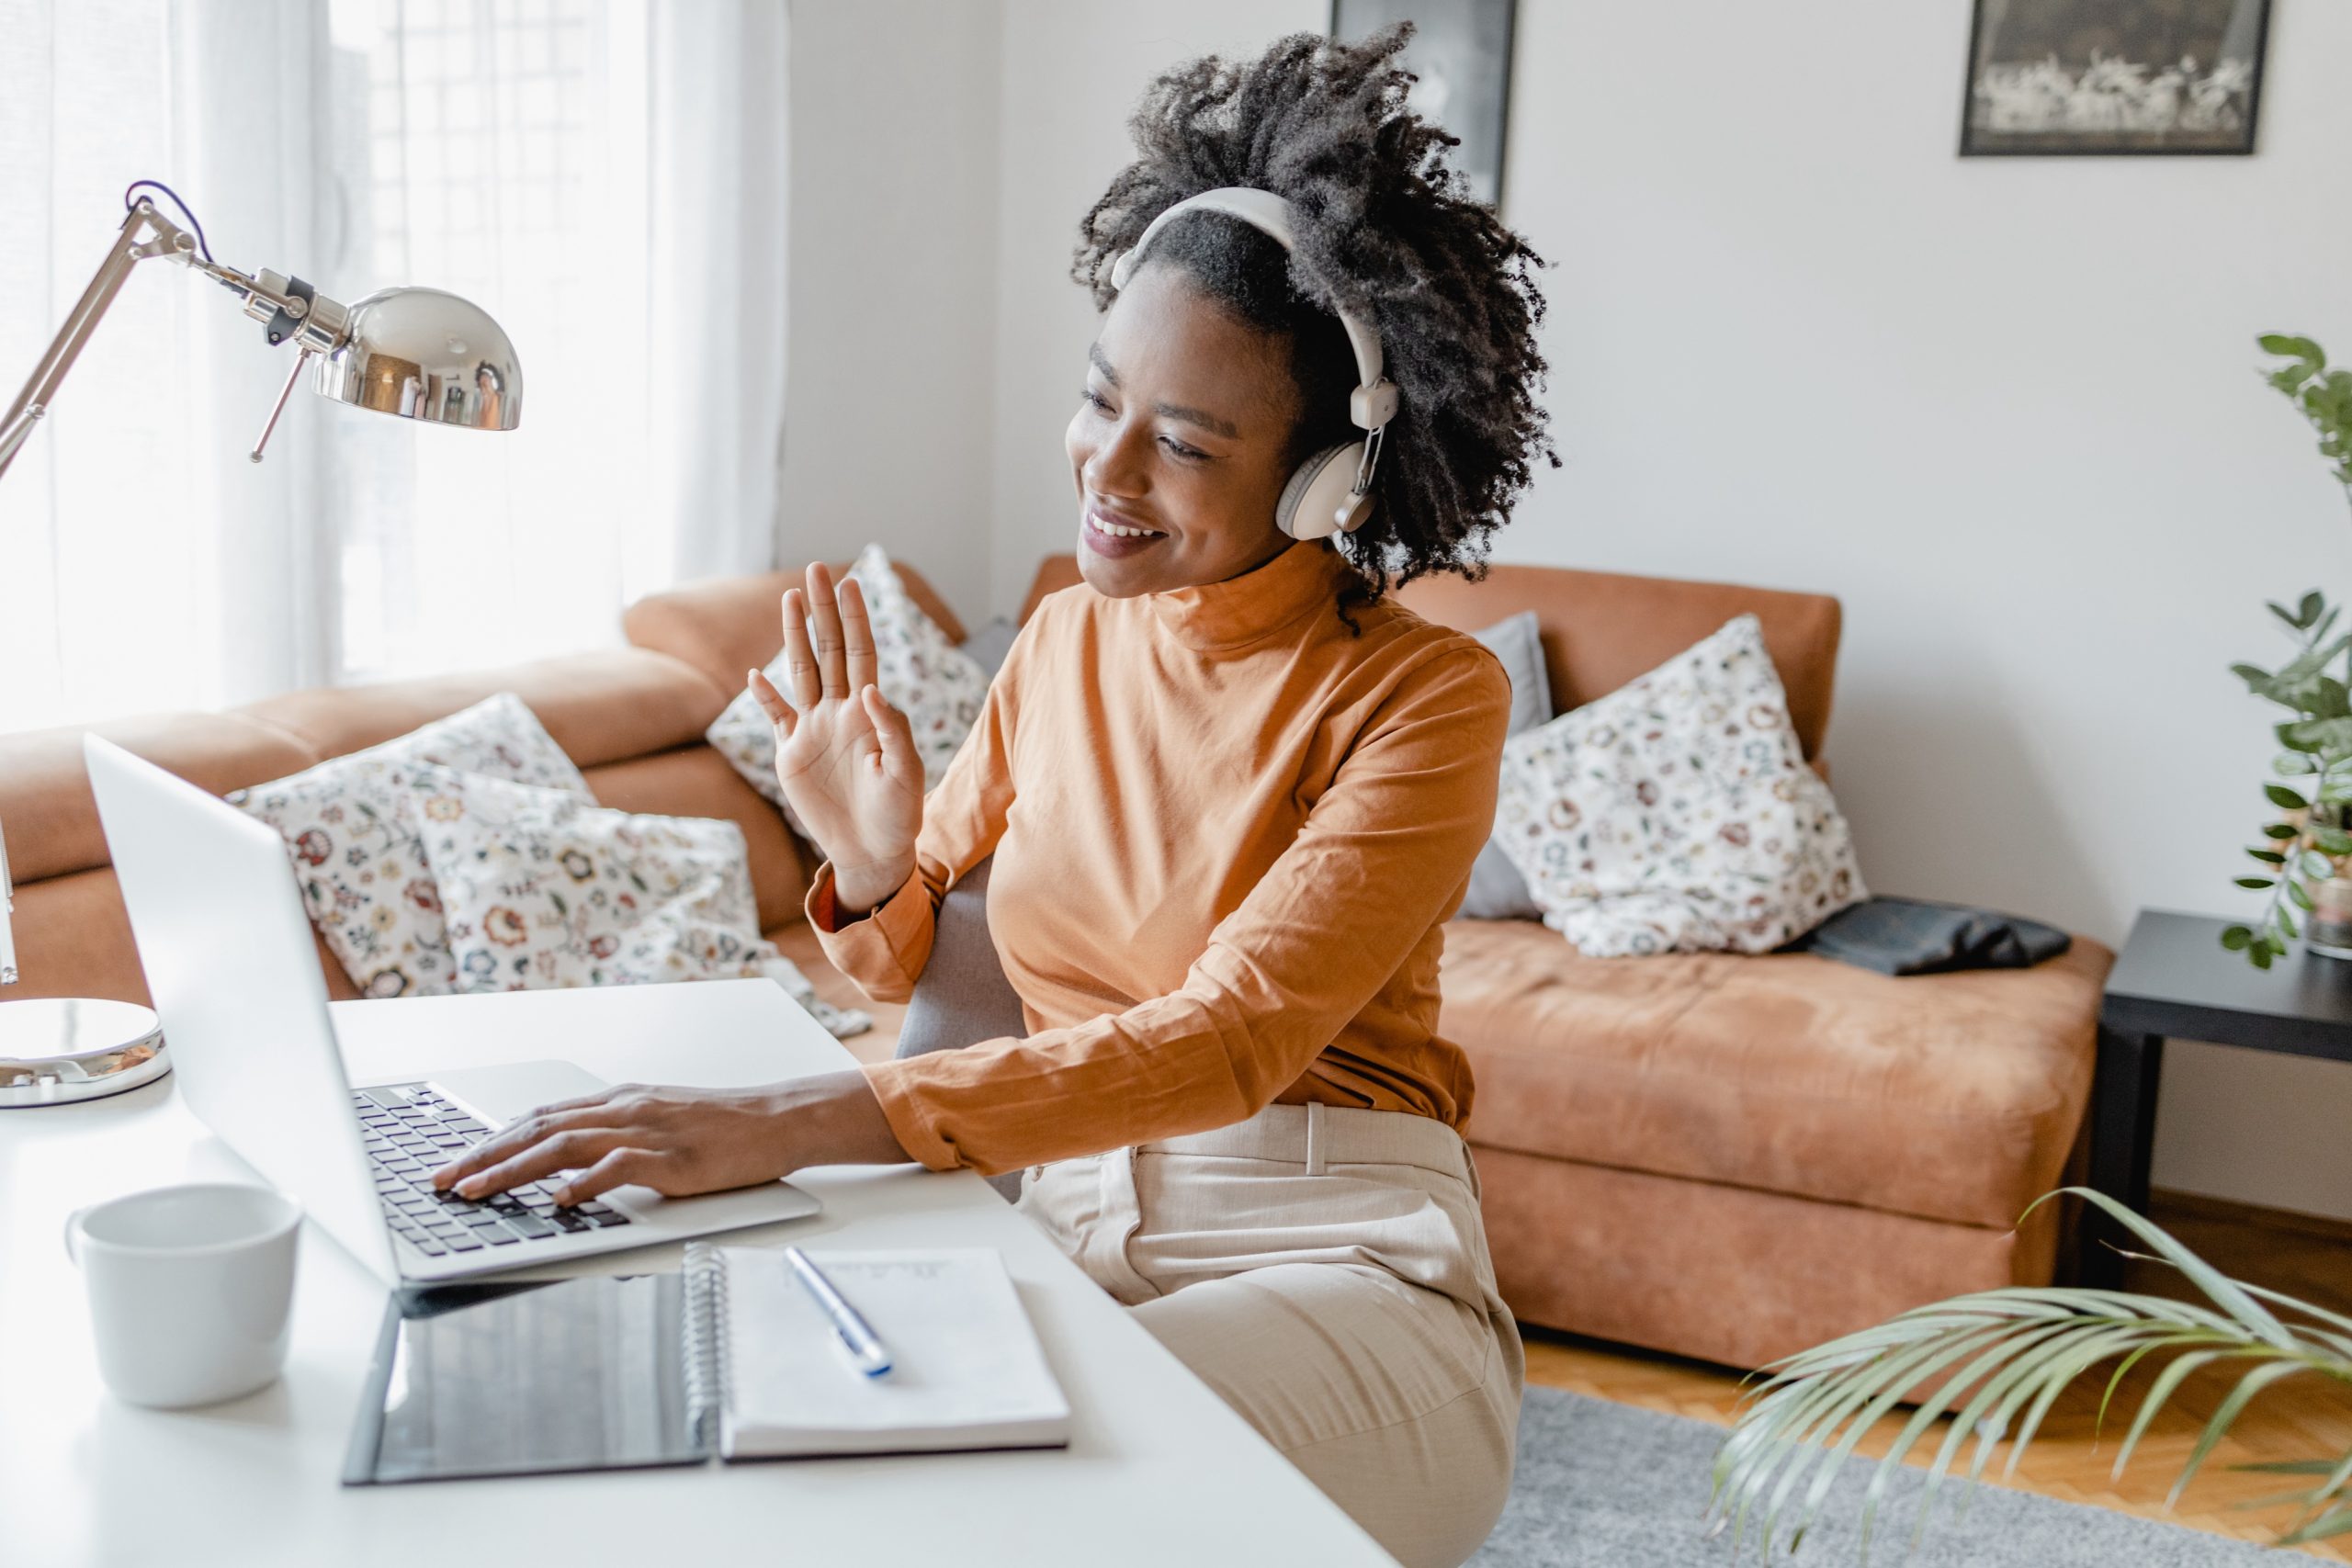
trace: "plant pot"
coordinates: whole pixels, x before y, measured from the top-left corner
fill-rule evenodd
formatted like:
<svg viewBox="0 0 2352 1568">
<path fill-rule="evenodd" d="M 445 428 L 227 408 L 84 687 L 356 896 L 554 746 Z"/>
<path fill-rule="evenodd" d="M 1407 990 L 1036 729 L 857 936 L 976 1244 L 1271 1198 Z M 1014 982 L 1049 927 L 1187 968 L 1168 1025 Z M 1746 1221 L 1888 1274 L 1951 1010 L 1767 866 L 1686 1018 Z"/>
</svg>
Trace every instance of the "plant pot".
<svg viewBox="0 0 2352 1568">
<path fill-rule="evenodd" d="M 2286 820 L 2302 834 L 2291 841 L 2296 858 L 2316 853 L 2328 862 L 2333 871 L 2329 877 L 2306 883 L 2313 907 L 2301 914 L 2301 933 L 2306 951 L 2331 958 L 2352 959 L 2352 855 L 2333 856 L 2319 847 L 2308 809 L 2288 811 Z M 2317 795 L 2315 779 L 2288 779 L 2288 785 L 2309 797 Z"/>
<path fill-rule="evenodd" d="M 2352 877 L 2344 874 L 2344 862 L 2338 862 L 2338 874 L 2309 886 L 2315 907 L 2305 916 L 2303 932 L 2305 946 L 2309 952 L 2335 958 L 2352 959 Z"/>
</svg>

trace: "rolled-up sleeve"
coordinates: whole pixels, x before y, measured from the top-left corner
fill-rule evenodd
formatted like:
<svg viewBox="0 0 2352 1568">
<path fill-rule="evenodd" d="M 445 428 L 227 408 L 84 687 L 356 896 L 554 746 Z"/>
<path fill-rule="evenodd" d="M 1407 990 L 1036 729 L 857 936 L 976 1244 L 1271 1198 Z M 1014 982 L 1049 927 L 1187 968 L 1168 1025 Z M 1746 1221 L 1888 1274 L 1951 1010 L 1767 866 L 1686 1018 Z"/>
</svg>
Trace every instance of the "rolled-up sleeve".
<svg viewBox="0 0 2352 1568">
<path fill-rule="evenodd" d="M 1176 991 L 1081 1023 L 865 1068 L 891 1125 L 909 1154 L 934 1169 L 966 1166 L 990 1173 L 1228 1124 L 1256 1113 L 1294 1083 L 1460 902 L 1474 860 L 1491 830 L 1510 692 L 1501 667 L 1482 648 L 1454 640 L 1404 673 L 1367 721 L 1292 841 L 1234 910 L 1218 923 Z M 961 836 L 926 858 L 919 875 L 871 918 L 824 937 L 828 954 L 880 998 L 868 976 L 888 977 L 902 996 L 927 955 L 942 870 L 978 863 Z"/>
</svg>

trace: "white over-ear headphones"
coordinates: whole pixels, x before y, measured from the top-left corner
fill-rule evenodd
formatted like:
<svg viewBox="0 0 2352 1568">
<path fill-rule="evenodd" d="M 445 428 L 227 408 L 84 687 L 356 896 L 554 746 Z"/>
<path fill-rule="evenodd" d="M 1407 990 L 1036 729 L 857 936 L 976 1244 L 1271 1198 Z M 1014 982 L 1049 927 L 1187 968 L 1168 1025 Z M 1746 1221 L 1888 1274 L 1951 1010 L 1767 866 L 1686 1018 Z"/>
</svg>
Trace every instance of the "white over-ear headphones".
<svg viewBox="0 0 2352 1568">
<path fill-rule="evenodd" d="M 1351 395 L 1351 418 L 1366 438 L 1335 446 L 1311 456 L 1293 473 L 1277 503 L 1276 520 L 1284 534 L 1298 539 L 1314 539 L 1352 531 L 1370 517 L 1374 504 L 1372 487 L 1385 425 L 1398 408 L 1398 389 L 1383 377 L 1384 354 L 1377 334 L 1364 322 L 1346 311 L 1337 311 L 1358 365 L 1360 384 Z M 1295 249 L 1289 204 L 1276 194 L 1250 187 L 1218 187 L 1175 203 L 1152 220 L 1137 242 L 1114 263 L 1110 279 L 1113 289 L 1124 289 L 1154 239 L 1170 220 L 1192 210 L 1216 210 L 1241 220 L 1277 241 L 1287 251 Z"/>
</svg>

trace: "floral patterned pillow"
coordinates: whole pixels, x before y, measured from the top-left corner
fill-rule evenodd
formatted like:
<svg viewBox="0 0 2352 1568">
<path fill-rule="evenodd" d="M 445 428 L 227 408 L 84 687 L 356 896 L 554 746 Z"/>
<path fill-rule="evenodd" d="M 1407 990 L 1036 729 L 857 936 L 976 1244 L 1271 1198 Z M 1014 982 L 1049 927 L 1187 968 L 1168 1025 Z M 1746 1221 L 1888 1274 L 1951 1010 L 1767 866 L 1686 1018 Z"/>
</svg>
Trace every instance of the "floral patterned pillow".
<svg viewBox="0 0 2352 1568">
<path fill-rule="evenodd" d="M 422 766 L 406 773 L 406 793 L 441 897 L 457 989 L 468 992 L 640 984 L 723 978 L 773 978 L 836 1036 L 870 1029 L 870 1016 L 822 1003 L 800 971 L 760 936 L 742 829 L 724 819 L 626 814 L 573 794 Z"/>
<path fill-rule="evenodd" d="M 935 787 L 980 713 L 989 682 L 989 671 L 949 641 L 944 632 L 913 602 L 879 544 L 868 545 L 847 575 L 858 581 L 866 602 L 876 647 L 876 684 L 885 697 L 907 715 L 924 769 L 926 788 Z M 739 694 L 707 733 L 706 739 L 759 792 L 783 809 L 790 826 L 806 839 L 806 830 L 786 803 L 775 772 L 775 731 L 749 690 Z M 766 671 L 780 691 L 786 688 L 781 651 Z"/>
<path fill-rule="evenodd" d="M 227 799 L 276 828 L 286 840 L 308 911 L 326 943 L 365 996 L 447 995 L 455 987 L 440 902 L 407 801 L 413 773 L 420 767 L 437 766 L 562 791 L 594 802 L 578 770 L 517 695 L 503 693 L 393 740 L 326 761 L 296 775 L 232 794 Z"/>
<path fill-rule="evenodd" d="M 1866 896 L 1847 827 L 1825 782 L 1804 763 L 1780 682 L 1754 615 L 1739 615 L 1703 641 L 1616 692 L 1505 742 L 1496 837 L 1524 875 L 1549 924 L 1589 957 L 1625 956 L 1679 951 L 1771 952 Z"/>
</svg>

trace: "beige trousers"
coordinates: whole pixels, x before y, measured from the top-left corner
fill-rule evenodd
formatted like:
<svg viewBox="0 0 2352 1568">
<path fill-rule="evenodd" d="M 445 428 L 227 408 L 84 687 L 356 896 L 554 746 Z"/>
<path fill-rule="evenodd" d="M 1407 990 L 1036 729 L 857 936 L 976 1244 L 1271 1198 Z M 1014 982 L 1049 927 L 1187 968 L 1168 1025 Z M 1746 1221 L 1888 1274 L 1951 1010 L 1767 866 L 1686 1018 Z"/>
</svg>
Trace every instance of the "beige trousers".
<svg viewBox="0 0 2352 1568">
<path fill-rule="evenodd" d="M 1454 1568 L 1478 1549 L 1502 1509 L 1511 1477 L 1524 1359 L 1515 1325 L 1497 1294 L 1469 1152 L 1458 1135 L 1434 1120 L 1399 1112 L 1277 1105 L 1233 1127 L 1038 1168 L 1026 1174 L 1020 1206 L 1072 1259 L 1408 1568 Z"/>
</svg>

